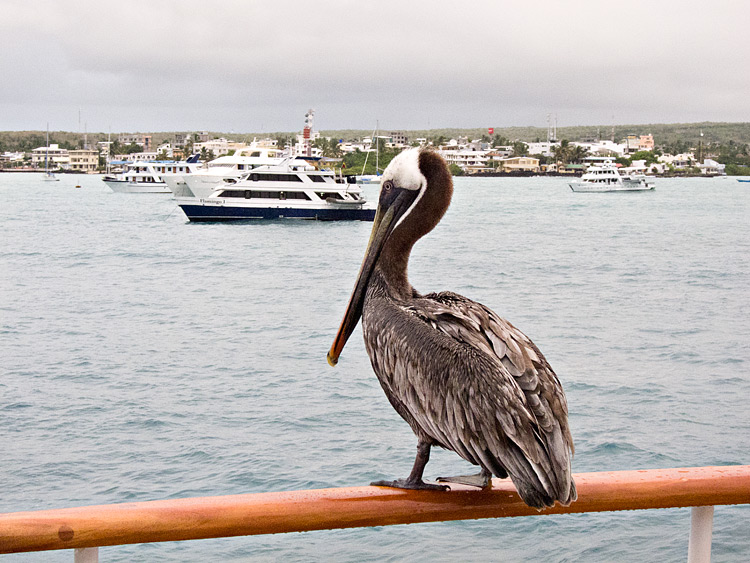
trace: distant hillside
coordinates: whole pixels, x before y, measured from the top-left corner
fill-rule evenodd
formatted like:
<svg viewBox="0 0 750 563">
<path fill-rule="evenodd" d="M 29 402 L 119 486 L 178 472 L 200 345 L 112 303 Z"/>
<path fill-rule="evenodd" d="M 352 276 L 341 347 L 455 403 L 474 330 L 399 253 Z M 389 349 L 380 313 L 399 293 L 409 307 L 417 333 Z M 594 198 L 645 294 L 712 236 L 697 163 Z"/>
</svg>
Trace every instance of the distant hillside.
<svg viewBox="0 0 750 563">
<path fill-rule="evenodd" d="M 743 144 L 750 143 L 750 123 L 706 123 L 614 125 L 614 138 L 618 141 L 630 135 L 652 134 L 657 145 L 671 144 L 679 141 L 697 144 L 702 131 L 704 143 L 717 143 L 722 144 L 732 141 Z M 570 141 L 580 141 L 586 138 L 612 139 L 612 125 L 557 127 L 558 140 L 566 139 Z M 463 136 L 471 138 L 478 138 L 489 133 L 486 128 L 473 128 L 469 129 L 447 128 L 427 130 L 409 130 L 405 131 L 409 139 L 424 138 L 435 138 L 442 136 L 448 139 Z M 499 135 L 512 141 L 519 140 L 524 142 L 545 141 L 547 137 L 547 127 L 494 127 L 493 135 Z M 321 135 L 336 138 L 350 138 L 371 135 L 373 131 L 357 130 L 321 131 Z"/>
<path fill-rule="evenodd" d="M 620 140 L 628 135 L 653 134 L 657 146 L 669 145 L 679 142 L 693 146 L 697 145 L 702 131 L 704 144 L 725 144 L 731 141 L 740 144 L 750 144 L 750 123 L 723 123 L 706 122 L 702 123 L 614 125 L 614 140 Z M 0 151 L 30 151 L 45 144 L 46 131 L 0 131 Z M 474 139 L 488 134 L 487 128 L 445 128 L 428 130 L 404 130 L 409 139 L 423 138 L 436 139 L 441 136 L 447 139 L 464 136 Z M 612 139 L 612 125 L 583 126 L 559 127 L 557 131 L 559 140 L 578 141 L 593 137 Z M 529 142 L 546 140 L 548 130 L 544 127 L 494 127 L 494 134 L 508 139 Z M 254 138 L 270 138 L 288 139 L 296 135 L 297 131 L 267 133 L 238 133 L 210 132 L 211 137 L 224 137 L 232 140 L 249 142 Z M 82 146 L 84 134 L 61 131 L 50 131 L 50 141 L 68 149 Z M 371 135 L 373 130 L 346 129 L 342 130 L 322 130 L 320 135 L 337 139 L 352 140 Z M 155 146 L 163 142 L 173 140 L 175 132 L 149 132 Z M 90 131 L 87 135 L 89 144 L 107 140 L 109 134 Z M 111 133 L 111 139 L 116 140 L 119 133 Z"/>
</svg>

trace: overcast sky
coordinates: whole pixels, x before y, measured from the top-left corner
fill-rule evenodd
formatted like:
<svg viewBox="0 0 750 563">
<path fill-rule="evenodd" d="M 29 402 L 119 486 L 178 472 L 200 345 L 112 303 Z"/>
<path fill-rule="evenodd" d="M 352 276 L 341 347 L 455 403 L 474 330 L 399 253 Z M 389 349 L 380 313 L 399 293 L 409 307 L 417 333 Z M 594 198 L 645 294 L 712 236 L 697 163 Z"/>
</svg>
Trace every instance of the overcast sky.
<svg viewBox="0 0 750 563">
<path fill-rule="evenodd" d="M 538 0 L 533 2 L 473 1 L 252 0 L 118 0 L 0 0 L 0 130 L 44 129 L 76 131 L 90 131 L 187 131 L 264 132 L 300 130 L 307 108 L 316 109 L 316 129 L 371 129 L 378 120 L 382 129 L 420 129 L 450 127 L 546 126 L 548 114 L 557 115 L 558 126 L 711 121 L 750 121 L 750 8 L 744 1 L 603 1 Z"/>
</svg>

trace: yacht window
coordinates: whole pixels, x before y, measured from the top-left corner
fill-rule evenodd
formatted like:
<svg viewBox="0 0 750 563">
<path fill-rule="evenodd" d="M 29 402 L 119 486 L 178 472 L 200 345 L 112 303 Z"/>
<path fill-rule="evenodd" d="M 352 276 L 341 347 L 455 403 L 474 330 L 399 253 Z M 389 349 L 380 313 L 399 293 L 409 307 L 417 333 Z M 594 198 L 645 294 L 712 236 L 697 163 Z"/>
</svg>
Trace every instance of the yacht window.
<svg viewBox="0 0 750 563">
<path fill-rule="evenodd" d="M 251 181 L 260 181 L 283 182 L 302 182 L 301 178 L 295 174 L 277 174 L 269 173 L 257 174 L 251 174 Z"/>
<path fill-rule="evenodd" d="M 310 179 L 314 182 L 321 183 L 325 183 L 325 179 L 323 176 L 315 175 L 309 175 Z"/>
<path fill-rule="evenodd" d="M 322 199 L 325 199 L 330 198 L 343 200 L 344 198 L 342 194 L 338 192 L 318 192 L 318 196 Z"/>
<path fill-rule="evenodd" d="M 227 189 L 223 191 L 217 196 L 223 198 L 263 199 L 272 199 L 277 200 L 292 199 L 311 200 L 304 192 L 289 191 L 287 192 L 271 191 L 246 190 Z"/>
<path fill-rule="evenodd" d="M 218 197 L 231 198 L 247 198 L 248 196 L 249 190 L 223 190 Z"/>
<path fill-rule="evenodd" d="M 260 157 L 261 155 L 260 151 L 255 151 L 250 154 L 250 157 Z"/>
</svg>

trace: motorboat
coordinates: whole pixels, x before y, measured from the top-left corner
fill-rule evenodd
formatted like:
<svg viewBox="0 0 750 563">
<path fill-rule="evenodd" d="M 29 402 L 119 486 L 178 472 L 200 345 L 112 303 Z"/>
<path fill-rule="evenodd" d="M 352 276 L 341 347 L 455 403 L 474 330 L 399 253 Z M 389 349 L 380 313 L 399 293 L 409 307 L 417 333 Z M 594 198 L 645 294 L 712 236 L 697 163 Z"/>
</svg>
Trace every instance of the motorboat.
<svg viewBox="0 0 750 563">
<path fill-rule="evenodd" d="M 277 165 L 284 161 L 283 151 L 271 146 L 265 146 L 254 141 L 251 145 L 238 149 L 231 155 L 222 156 L 207 163 L 205 167 L 188 174 L 177 174 L 166 179 L 166 183 L 175 197 L 191 197 L 204 198 L 209 196 L 227 180 L 236 180 L 249 171 L 262 166 Z"/>
<path fill-rule="evenodd" d="M 367 202 L 360 187 L 347 178 L 336 175 L 332 170 L 319 170 L 304 161 L 290 158 L 280 165 L 258 167 L 237 179 L 227 178 L 208 198 L 176 197 L 178 206 L 182 209 L 190 221 L 221 221 L 255 219 L 281 219 L 354 220 L 371 221 L 375 218 L 376 205 Z"/>
<path fill-rule="evenodd" d="M 652 190 L 656 187 L 653 182 L 649 182 L 646 176 L 638 173 L 628 174 L 620 174 L 615 163 L 611 160 L 606 160 L 600 164 L 590 166 L 580 179 L 573 180 L 569 184 L 571 191 L 595 193 L 629 191 L 643 191 Z"/>
<path fill-rule="evenodd" d="M 185 161 L 117 161 L 109 164 L 122 165 L 122 172 L 115 174 L 108 174 L 103 177 L 103 181 L 115 192 L 126 193 L 172 193 L 165 180 L 170 177 L 179 176 L 196 172 L 200 167 L 197 154 Z"/>
<path fill-rule="evenodd" d="M 381 178 L 382 174 L 374 174 L 372 175 L 361 175 L 357 176 L 357 184 L 369 185 L 372 184 L 381 184 Z"/>
</svg>

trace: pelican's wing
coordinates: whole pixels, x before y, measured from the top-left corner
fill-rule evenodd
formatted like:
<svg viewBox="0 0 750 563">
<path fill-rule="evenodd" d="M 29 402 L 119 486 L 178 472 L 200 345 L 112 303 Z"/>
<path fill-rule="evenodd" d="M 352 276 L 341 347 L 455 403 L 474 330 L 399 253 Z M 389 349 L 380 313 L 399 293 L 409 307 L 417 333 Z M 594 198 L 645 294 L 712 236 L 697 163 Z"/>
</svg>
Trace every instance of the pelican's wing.
<svg viewBox="0 0 750 563">
<path fill-rule="evenodd" d="M 454 357 L 441 366 L 432 361 L 422 369 L 451 370 L 445 380 L 444 404 L 422 405 L 416 412 L 424 412 L 426 420 L 418 422 L 434 429 L 440 441 L 470 461 L 481 464 L 501 476 L 507 470 L 522 494 L 522 487 L 530 487 L 548 504 L 556 499 L 566 504 L 575 499 L 575 488 L 571 478 L 570 458 L 573 450 L 573 443 L 567 420 L 567 403 L 558 378 L 543 355 L 525 334 L 484 306 L 454 293 L 444 292 L 413 300 L 404 310 L 454 342 L 449 346 Z"/>
</svg>

